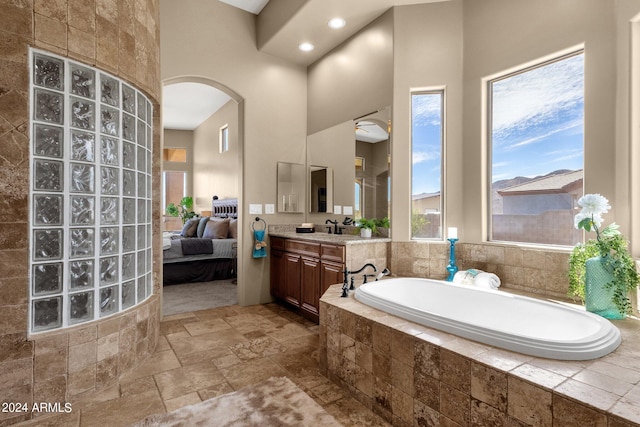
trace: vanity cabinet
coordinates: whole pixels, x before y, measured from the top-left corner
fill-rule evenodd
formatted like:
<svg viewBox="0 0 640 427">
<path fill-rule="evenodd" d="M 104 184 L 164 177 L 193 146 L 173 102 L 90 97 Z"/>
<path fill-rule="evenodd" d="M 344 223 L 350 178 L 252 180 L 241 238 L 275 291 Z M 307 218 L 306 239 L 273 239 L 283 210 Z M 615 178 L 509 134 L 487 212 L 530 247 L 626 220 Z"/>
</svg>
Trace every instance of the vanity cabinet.
<svg viewBox="0 0 640 427">
<path fill-rule="evenodd" d="M 305 317 L 318 323 L 319 317 L 319 299 L 329 286 L 341 282 L 345 265 L 345 247 L 341 245 L 336 245 L 277 237 L 271 237 L 270 285 L 272 297 L 284 302 Z"/>
</svg>

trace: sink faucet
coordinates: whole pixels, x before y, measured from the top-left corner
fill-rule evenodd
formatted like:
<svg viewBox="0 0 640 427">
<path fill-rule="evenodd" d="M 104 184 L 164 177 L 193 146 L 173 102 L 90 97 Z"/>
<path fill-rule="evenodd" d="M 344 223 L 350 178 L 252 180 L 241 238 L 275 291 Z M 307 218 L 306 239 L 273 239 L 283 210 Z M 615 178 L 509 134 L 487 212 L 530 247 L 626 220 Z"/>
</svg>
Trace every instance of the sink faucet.
<svg viewBox="0 0 640 427">
<path fill-rule="evenodd" d="M 348 290 L 355 290 L 353 275 L 349 282 L 349 275 L 359 274 L 366 269 L 364 268 L 371 267 L 374 273 L 377 273 L 377 269 L 375 265 L 371 263 L 367 263 L 359 269 L 354 271 L 350 271 L 346 269 L 343 271 L 344 277 L 341 297 L 348 297 Z M 366 283 L 368 275 L 363 275 L 364 279 L 364 283 Z M 377 281 L 379 275 L 375 276 Z M 374 275 L 369 275 L 372 277 Z"/>
<path fill-rule="evenodd" d="M 333 220 L 327 219 L 325 222 L 325 224 L 332 224 L 333 226 L 333 233 L 336 234 L 342 234 L 343 227 L 339 227 L 338 224 L 339 224 L 337 220 Z M 327 227 L 328 231 L 328 235 L 332 233 L 331 228 L 332 227 Z"/>
</svg>

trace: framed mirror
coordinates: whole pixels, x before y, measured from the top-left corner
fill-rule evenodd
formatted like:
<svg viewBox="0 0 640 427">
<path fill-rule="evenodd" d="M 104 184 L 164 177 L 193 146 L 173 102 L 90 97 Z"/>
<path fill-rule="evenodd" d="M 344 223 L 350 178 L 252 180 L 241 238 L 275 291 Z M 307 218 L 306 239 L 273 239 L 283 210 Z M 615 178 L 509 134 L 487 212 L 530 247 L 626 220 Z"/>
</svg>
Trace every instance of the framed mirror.
<svg viewBox="0 0 640 427">
<path fill-rule="evenodd" d="M 314 213 L 333 213 L 333 171 L 331 167 L 317 166 L 312 166 L 309 167 L 309 187 L 310 201 L 309 212 Z"/>
<path fill-rule="evenodd" d="M 303 164 L 294 163 L 278 162 L 277 165 L 277 211 L 283 213 L 303 213 L 305 188 L 305 168 Z"/>
</svg>

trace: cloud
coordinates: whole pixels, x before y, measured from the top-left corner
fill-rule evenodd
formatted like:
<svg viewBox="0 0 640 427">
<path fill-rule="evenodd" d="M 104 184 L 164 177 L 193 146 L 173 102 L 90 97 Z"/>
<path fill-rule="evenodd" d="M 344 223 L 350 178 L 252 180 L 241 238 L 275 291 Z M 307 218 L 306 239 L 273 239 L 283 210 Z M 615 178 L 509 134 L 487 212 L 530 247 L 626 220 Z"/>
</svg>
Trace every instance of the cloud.
<svg viewBox="0 0 640 427">
<path fill-rule="evenodd" d="M 582 113 L 582 106 L 584 95 L 584 55 L 577 55 L 570 58 L 556 62 L 493 82 L 492 105 L 492 115 L 494 139 L 505 140 L 514 133 L 536 127 L 542 126 L 554 121 L 561 114 L 572 116 Z"/>
<path fill-rule="evenodd" d="M 439 159 L 440 157 L 440 152 L 438 151 L 433 151 L 427 152 L 424 151 L 420 152 L 413 152 L 412 161 L 413 165 L 420 163 L 427 162 Z"/>
<path fill-rule="evenodd" d="M 558 133 L 564 132 L 571 129 L 578 128 L 582 129 L 583 124 L 583 120 L 573 120 L 563 125 L 555 128 L 554 128 L 542 134 L 537 135 L 533 137 L 509 145 L 504 147 L 505 150 L 509 150 L 517 148 L 531 144 L 545 139 Z"/>
<path fill-rule="evenodd" d="M 425 94 L 416 94 L 412 96 L 412 106 L 413 126 L 441 126 L 442 104 L 442 93 L 427 93 Z"/>
</svg>

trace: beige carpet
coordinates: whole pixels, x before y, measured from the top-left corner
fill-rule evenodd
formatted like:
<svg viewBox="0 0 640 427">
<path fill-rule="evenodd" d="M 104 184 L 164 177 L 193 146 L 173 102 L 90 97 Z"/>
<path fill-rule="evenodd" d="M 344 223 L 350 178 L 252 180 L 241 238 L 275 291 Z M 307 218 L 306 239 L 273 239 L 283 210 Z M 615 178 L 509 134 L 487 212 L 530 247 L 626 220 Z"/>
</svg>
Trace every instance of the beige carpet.
<svg viewBox="0 0 640 427">
<path fill-rule="evenodd" d="M 133 425 L 132 427 L 162 427 L 213 426 L 217 427 L 238 426 L 255 426 L 263 427 L 280 426 L 303 427 L 338 427 L 342 425 L 338 422 L 311 398 L 286 377 L 273 377 L 264 382 L 243 388 L 235 392 L 213 398 L 203 402 L 178 409 L 170 413 L 153 415 Z"/>
<path fill-rule="evenodd" d="M 163 287 L 163 315 L 166 316 L 196 311 L 237 304 L 237 286 L 234 278 L 209 282 L 204 282 L 170 285 Z"/>
</svg>

